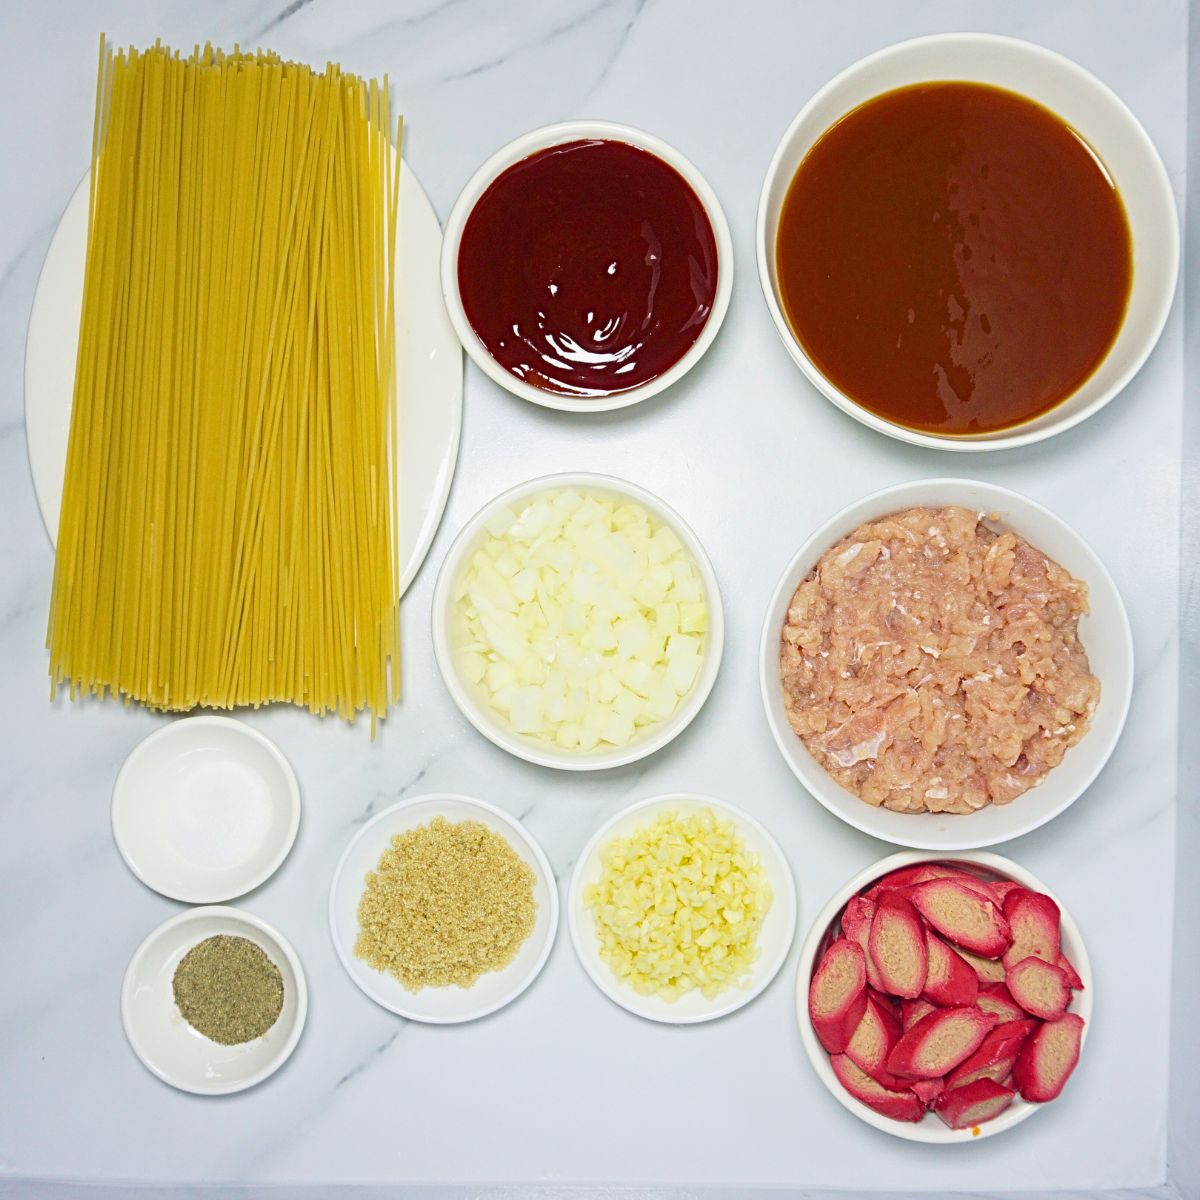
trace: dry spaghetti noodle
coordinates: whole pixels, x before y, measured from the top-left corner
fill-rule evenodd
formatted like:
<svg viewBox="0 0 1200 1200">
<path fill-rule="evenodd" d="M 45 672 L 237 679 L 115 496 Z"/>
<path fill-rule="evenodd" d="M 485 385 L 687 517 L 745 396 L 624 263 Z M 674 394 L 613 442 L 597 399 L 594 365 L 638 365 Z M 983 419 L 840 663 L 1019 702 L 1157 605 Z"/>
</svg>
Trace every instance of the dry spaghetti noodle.
<svg viewBox="0 0 1200 1200">
<path fill-rule="evenodd" d="M 102 41 L 96 94 L 84 298 L 48 634 L 52 691 L 119 696 L 168 711 L 292 701 L 320 714 L 384 716 L 399 690 L 394 264 L 400 161 L 391 139 L 389 83 L 362 80 L 330 64 L 321 74 L 267 52 L 224 54 L 207 46 L 184 58 L 164 47 L 115 52 Z"/>
</svg>

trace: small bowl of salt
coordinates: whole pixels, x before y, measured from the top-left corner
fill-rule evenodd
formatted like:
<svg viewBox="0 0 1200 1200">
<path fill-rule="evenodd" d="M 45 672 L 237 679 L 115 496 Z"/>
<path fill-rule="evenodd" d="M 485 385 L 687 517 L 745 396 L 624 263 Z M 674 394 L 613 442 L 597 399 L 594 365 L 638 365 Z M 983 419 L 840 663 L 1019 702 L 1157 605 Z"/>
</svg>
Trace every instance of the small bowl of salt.
<svg viewBox="0 0 1200 1200">
<path fill-rule="evenodd" d="M 214 904 L 238 897 L 256 888 L 272 875 L 289 853 L 299 826 L 300 794 L 296 777 L 286 758 L 270 740 L 246 724 L 228 717 L 205 715 L 176 720 L 147 737 L 131 753 L 120 770 L 113 790 L 112 821 L 115 844 L 132 872 L 148 886 L 169 898 L 195 904 Z"/>
</svg>

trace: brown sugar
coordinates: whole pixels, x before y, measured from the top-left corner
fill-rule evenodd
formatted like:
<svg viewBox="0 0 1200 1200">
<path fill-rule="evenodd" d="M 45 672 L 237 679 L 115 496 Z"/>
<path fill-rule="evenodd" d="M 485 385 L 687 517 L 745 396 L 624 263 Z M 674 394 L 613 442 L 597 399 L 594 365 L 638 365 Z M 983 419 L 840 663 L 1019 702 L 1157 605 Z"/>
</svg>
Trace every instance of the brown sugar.
<svg viewBox="0 0 1200 1200">
<path fill-rule="evenodd" d="M 368 873 L 358 909 L 359 933 L 353 952 L 377 970 L 391 974 L 410 991 L 455 985 L 468 989 L 485 972 L 500 970 L 509 964 L 534 928 L 537 906 L 533 895 L 534 873 L 502 836 L 473 819 L 454 823 L 439 818 L 395 836 L 374 870 Z"/>
</svg>

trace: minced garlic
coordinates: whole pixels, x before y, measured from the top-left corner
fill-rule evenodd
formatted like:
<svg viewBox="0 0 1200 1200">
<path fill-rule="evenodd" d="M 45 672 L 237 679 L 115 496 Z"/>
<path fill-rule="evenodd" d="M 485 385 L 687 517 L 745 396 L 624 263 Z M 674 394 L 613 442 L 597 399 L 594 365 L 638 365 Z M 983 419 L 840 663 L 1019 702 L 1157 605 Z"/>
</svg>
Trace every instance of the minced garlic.
<svg viewBox="0 0 1200 1200">
<path fill-rule="evenodd" d="M 617 977 L 642 995 L 656 995 L 670 1002 L 696 988 L 709 998 L 731 986 L 744 986 L 759 952 L 758 934 L 772 902 L 771 888 L 757 855 L 747 850 L 731 820 L 718 817 L 710 808 L 691 812 L 665 811 L 627 837 L 615 837 L 600 848 L 601 874 L 599 882 L 585 886 L 583 901 L 593 914 L 601 956 Z"/>
</svg>

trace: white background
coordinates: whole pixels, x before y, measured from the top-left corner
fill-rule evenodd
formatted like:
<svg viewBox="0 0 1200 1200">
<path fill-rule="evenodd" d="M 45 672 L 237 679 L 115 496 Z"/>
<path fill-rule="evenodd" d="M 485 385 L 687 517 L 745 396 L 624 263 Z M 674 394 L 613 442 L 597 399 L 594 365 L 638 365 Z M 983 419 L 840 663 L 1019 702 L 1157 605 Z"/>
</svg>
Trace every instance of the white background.
<svg viewBox="0 0 1200 1200">
<path fill-rule="evenodd" d="M 1179 305 L 1156 354 L 1123 396 L 1081 428 L 1029 450 L 967 458 L 913 449 L 866 431 L 819 398 L 790 363 L 769 322 L 754 273 L 752 229 L 759 184 L 777 138 L 811 92 L 858 56 L 904 37 L 962 28 L 1017 34 L 1068 54 L 1115 88 L 1151 132 L 1182 200 L 1186 126 L 1187 7 L 1181 3 L 687 3 L 675 0 L 509 4 L 481 0 L 344 3 L 258 3 L 105 3 L 0 8 L 8 68 L 0 76 L 0 477 L 6 484 L 0 551 L 0 1181 L 30 1178 L 117 1181 L 672 1183 L 934 1190 L 1146 1187 L 1164 1179 L 1175 808 L 1179 458 L 1183 379 Z M 34 504 L 22 437 L 21 353 L 37 271 L 58 215 L 87 164 L 97 36 L 102 28 L 119 42 L 262 44 L 317 64 L 332 56 L 357 73 L 391 73 L 406 115 L 406 155 L 443 217 L 468 174 L 499 144 L 536 125 L 582 115 L 639 124 L 674 143 L 703 170 L 724 204 L 734 234 L 737 268 L 731 313 L 709 356 L 686 380 L 646 406 L 590 419 L 546 412 L 509 397 L 469 367 L 460 468 L 441 533 L 404 607 L 405 701 L 380 738 L 284 710 L 251 717 L 294 761 L 306 802 L 298 844 L 278 876 L 241 904 L 281 928 L 306 963 L 312 1003 L 307 1031 L 291 1063 L 261 1088 L 216 1102 L 182 1095 L 153 1080 L 125 1046 L 118 1015 L 119 977 L 144 933 L 179 907 L 145 890 L 123 867 L 108 832 L 109 789 L 121 760 L 161 719 L 115 706 L 48 704 L 43 638 L 52 556 Z M 803 1056 L 793 1016 L 793 956 L 776 984 L 748 1008 L 714 1026 L 674 1029 L 644 1023 L 613 1006 L 586 979 L 562 936 L 540 981 L 511 1009 L 471 1026 L 443 1029 L 406 1024 L 362 997 L 336 963 L 323 916 L 331 870 L 357 823 L 400 796 L 441 789 L 474 793 L 524 817 L 563 878 L 594 826 L 631 799 L 668 790 L 707 791 L 750 809 L 780 840 L 798 876 L 801 933 L 832 890 L 890 848 L 842 825 L 802 792 L 773 747 L 758 702 L 755 651 L 763 609 L 779 571 L 814 524 L 859 495 L 898 480 L 965 473 L 1023 490 L 1073 523 L 1110 566 L 1130 611 L 1140 669 L 1128 729 L 1101 781 L 1052 825 L 999 849 L 1046 879 L 1082 926 L 1096 974 L 1096 1015 L 1086 1055 L 1063 1098 L 1005 1137 L 948 1151 L 904 1143 L 863 1126 L 826 1095 Z M 427 625 L 432 577 L 453 532 L 489 496 L 529 476 L 564 469 L 613 471 L 657 491 L 689 520 L 708 549 L 722 583 L 728 626 L 725 665 L 705 711 L 672 747 L 638 766 L 586 779 L 518 764 L 478 736 L 455 711 L 434 672 Z"/>
</svg>

